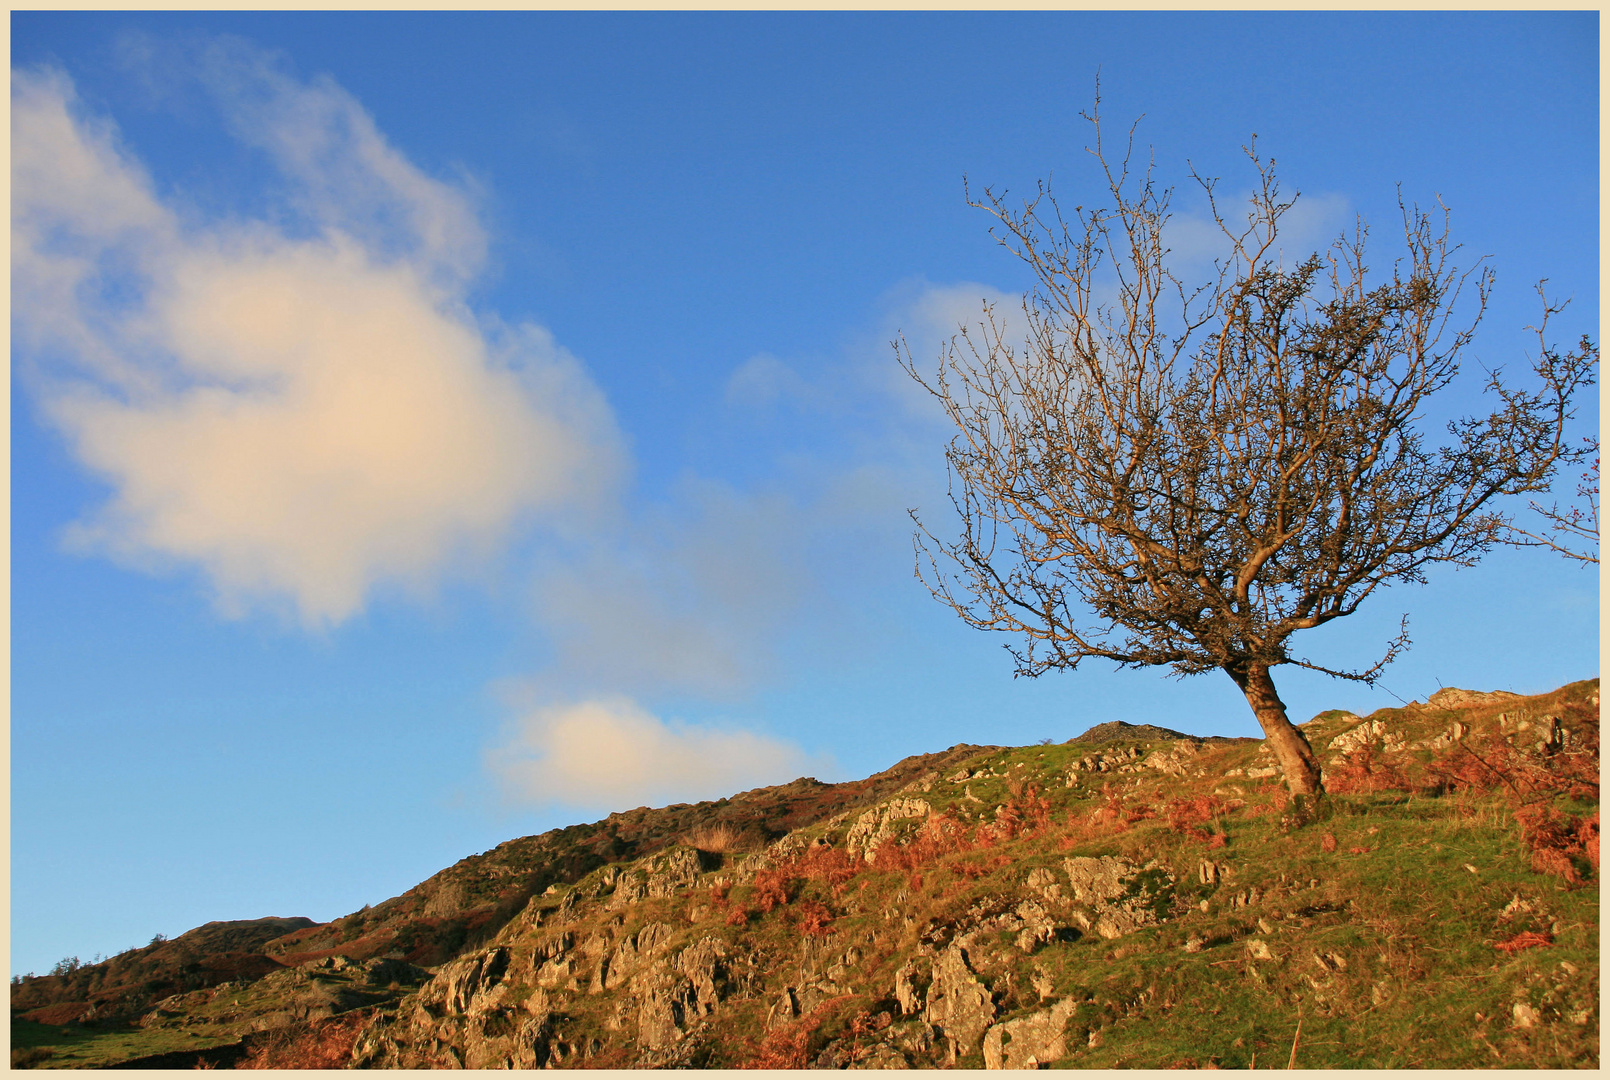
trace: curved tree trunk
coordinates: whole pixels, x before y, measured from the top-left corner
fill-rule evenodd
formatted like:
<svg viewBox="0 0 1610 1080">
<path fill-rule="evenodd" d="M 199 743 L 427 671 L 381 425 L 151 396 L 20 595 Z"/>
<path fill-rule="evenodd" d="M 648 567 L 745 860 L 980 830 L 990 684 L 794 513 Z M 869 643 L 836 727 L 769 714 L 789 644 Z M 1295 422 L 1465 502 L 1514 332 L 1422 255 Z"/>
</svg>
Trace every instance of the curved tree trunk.
<svg viewBox="0 0 1610 1080">
<path fill-rule="evenodd" d="M 1291 791 L 1300 794 L 1313 794 L 1322 792 L 1319 763 L 1306 738 L 1289 720 L 1266 665 L 1253 663 L 1227 667 L 1226 671 L 1245 695 L 1276 757 Z"/>
</svg>

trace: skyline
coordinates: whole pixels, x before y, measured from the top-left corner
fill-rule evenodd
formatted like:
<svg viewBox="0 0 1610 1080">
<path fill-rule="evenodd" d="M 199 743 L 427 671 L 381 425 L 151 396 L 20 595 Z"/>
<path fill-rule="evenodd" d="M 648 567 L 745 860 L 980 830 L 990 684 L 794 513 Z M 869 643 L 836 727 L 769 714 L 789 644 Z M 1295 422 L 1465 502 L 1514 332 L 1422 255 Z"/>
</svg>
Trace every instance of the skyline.
<svg viewBox="0 0 1610 1080">
<path fill-rule="evenodd" d="M 945 423 L 893 362 L 897 334 L 923 363 L 987 299 L 1009 309 L 1028 282 L 963 198 L 963 182 L 1024 192 L 1046 176 L 1070 204 L 1099 189 L 1081 151 L 1098 69 L 1105 117 L 1137 131 L 1176 193 L 1176 259 L 1199 272 L 1211 258 L 1186 163 L 1240 194 L 1251 176 L 1238 148 L 1253 134 L 1301 198 L 1298 239 L 1320 247 L 1361 214 L 1383 259 L 1391 250 L 1396 200 L 1451 206 L 1454 237 L 1496 267 L 1499 283 L 1449 415 L 1479 407 L 1479 361 L 1523 372 L 1539 278 L 1572 302 L 1550 330 L 1558 343 L 1597 333 L 1597 15 L 442 15 L 13 13 L 12 966 L 20 974 L 222 919 L 347 914 L 503 840 L 638 806 L 716 797 L 805 775 L 847 780 L 958 742 L 1025 744 L 1119 718 L 1204 734 L 1255 734 L 1255 721 L 1228 678 L 1097 669 L 1015 681 L 999 641 L 967 629 L 912 578 L 908 509 L 943 506 Z M 1496 551 L 1482 565 L 1383 593 L 1356 616 L 1307 635 L 1307 655 L 1367 664 L 1407 611 L 1415 643 L 1373 690 L 1286 667 L 1276 678 L 1293 718 L 1422 700 L 1441 685 L 1539 692 L 1598 673 L 1597 573 L 1540 551 Z M 1219 71 L 1231 43 L 1263 60 L 1262 91 Z M 1598 433 L 1594 399 L 1579 408 L 1578 435 Z"/>
</svg>

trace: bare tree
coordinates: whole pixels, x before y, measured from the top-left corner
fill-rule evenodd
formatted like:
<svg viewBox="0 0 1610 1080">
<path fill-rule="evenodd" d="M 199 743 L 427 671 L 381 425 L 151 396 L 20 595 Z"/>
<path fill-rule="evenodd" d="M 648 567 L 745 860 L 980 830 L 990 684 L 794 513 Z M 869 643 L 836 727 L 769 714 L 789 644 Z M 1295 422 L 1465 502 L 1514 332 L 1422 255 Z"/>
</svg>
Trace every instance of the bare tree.
<svg viewBox="0 0 1610 1080">
<path fill-rule="evenodd" d="M 1599 563 L 1599 461 L 1597 441 L 1588 437 L 1585 441 L 1593 454 L 1590 466 L 1580 477 L 1576 493 L 1582 504 L 1562 508 L 1557 501 L 1545 508 L 1534 500 L 1528 507 L 1542 520 L 1535 533 L 1513 525 L 1505 542 L 1518 547 L 1544 547 L 1585 565 Z"/>
<path fill-rule="evenodd" d="M 1290 653 L 1291 635 L 1351 614 L 1382 584 L 1420 580 L 1433 563 L 1473 564 L 1509 527 L 1495 499 L 1544 490 L 1559 465 L 1585 456 L 1564 439 L 1575 392 L 1590 384 L 1598 350 L 1587 338 L 1566 354 L 1545 346 L 1534 360 L 1535 389 L 1519 389 L 1490 373 L 1491 415 L 1454 420 L 1439 445 L 1428 444 L 1420 423 L 1429 397 L 1453 381 L 1490 295 L 1491 271 L 1454 267 L 1446 220 L 1403 206 L 1405 250 L 1385 273 L 1367 267 L 1363 223 L 1319 254 L 1287 262 L 1277 242 L 1282 219 L 1295 201 L 1281 198 L 1272 163 L 1245 149 L 1260 179 L 1244 224 L 1233 223 L 1214 197 L 1214 182 L 1199 177 L 1228 252 L 1202 286 L 1188 289 L 1170 272 L 1165 236 L 1171 192 L 1155 187 L 1151 167 L 1132 173 L 1134 129 L 1119 164 L 1109 163 L 1096 115 L 1088 115 L 1113 206 L 1064 216 L 1045 185 L 1017 210 L 989 189 L 971 203 L 997 218 L 992 234 L 1035 273 L 1019 335 L 987 304 L 982 323 L 949 342 L 935 376 L 921 374 L 903 341 L 896 345 L 903 367 L 938 399 L 959 431 L 946 450 L 961 539 L 942 541 L 917 517 L 918 576 L 973 627 L 1011 633 L 1018 675 L 1035 676 L 1097 656 L 1124 666 L 1168 666 L 1181 677 L 1220 668 L 1244 693 L 1295 793 L 1320 790 L 1319 762 L 1278 696 L 1270 671 L 1286 663 L 1368 683 L 1408 644 L 1407 621 L 1376 664 L 1364 671 L 1333 670 Z M 1453 321 L 1462 290 L 1474 309 L 1470 319 Z"/>
</svg>

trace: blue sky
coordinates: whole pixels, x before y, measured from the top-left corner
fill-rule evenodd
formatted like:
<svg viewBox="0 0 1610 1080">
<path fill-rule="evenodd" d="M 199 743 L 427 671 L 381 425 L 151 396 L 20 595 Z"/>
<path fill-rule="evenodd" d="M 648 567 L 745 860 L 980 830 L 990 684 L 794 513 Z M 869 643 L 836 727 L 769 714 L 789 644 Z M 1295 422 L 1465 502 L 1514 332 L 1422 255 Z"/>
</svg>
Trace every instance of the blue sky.
<svg viewBox="0 0 1610 1080">
<path fill-rule="evenodd" d="M 13 13 L 12 971 L 43 971 L 63 955 L 109 953 L 216 919 L 344 915 L 503 840 L 638 805 L 711 797 L 804 774 L 846 780 L 951 744 L 1063 739 L 1110 718 L 1246 736 L 1256 724 L 1230 680 L 1099 668 L 1016 681 L 999 640 L 967 629 L 912 578 L 908 507 L 942 511 L 944 426 L 895 368 L 890 340 L 902 332 L 923 359 L 988 297 L 1011 304 L 1028 279 L 964 201 L 962 181 L 1025 192 L 1046 175 L 1068 203 L 1097 197 L 1083 122 L 1099 69 L 1105 116 L 1139 126 L 1186 227 L 1203 213 L 1186 162 L 1240 193 L 1251 180 L 1239 147 L 1253 134 L 1300 200 L 1299 240 L 1319 245 L 1362 213 L 1388 260 L 1398 197 L 1452 207 L 1455 238 L 1498 270 L 1498 288 L 1448 415 L 1478 408 L 1481 364 L 1524 369 L 1540 277 L 1573 303 L 1556 322 L 1557 341 L 1598 334 L 1597 14 L 726 15 Z M 1415 644 L 1374 690 L 1287 668 L 1276 675 L 1293 718 L 1426 697 L 1441 684 L 1538 692 L 1598 673 L 1597 574 L 1536 551 L 1510 551 L 1378 596 L 1364 612 L 1311 635 L 1308 656 L 1337 665 L 1369 664 L 1407 611 Z M 1597 433 L 1597 402 L 1584 401 L 1579 433 Z"/>
</svg>

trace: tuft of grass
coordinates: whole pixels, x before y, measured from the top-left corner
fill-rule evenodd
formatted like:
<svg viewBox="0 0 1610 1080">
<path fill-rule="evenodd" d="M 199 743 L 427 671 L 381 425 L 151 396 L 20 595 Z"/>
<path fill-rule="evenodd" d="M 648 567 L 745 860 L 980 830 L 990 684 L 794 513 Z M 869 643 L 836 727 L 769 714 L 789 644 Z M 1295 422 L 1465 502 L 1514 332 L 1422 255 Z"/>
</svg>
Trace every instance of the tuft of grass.
<svg viewBox="0 0 1610 1080">
<path fill-rule="evenodd" d="M 10 1057 L 10 1061 L 12 1069 L 32 1068 L 37 1066 L 53 1057 L 54 1052 L 53 1048 L 44 1046 L 35 1046 L 23 1048 L 12 1048 Z"/>
</svg>

